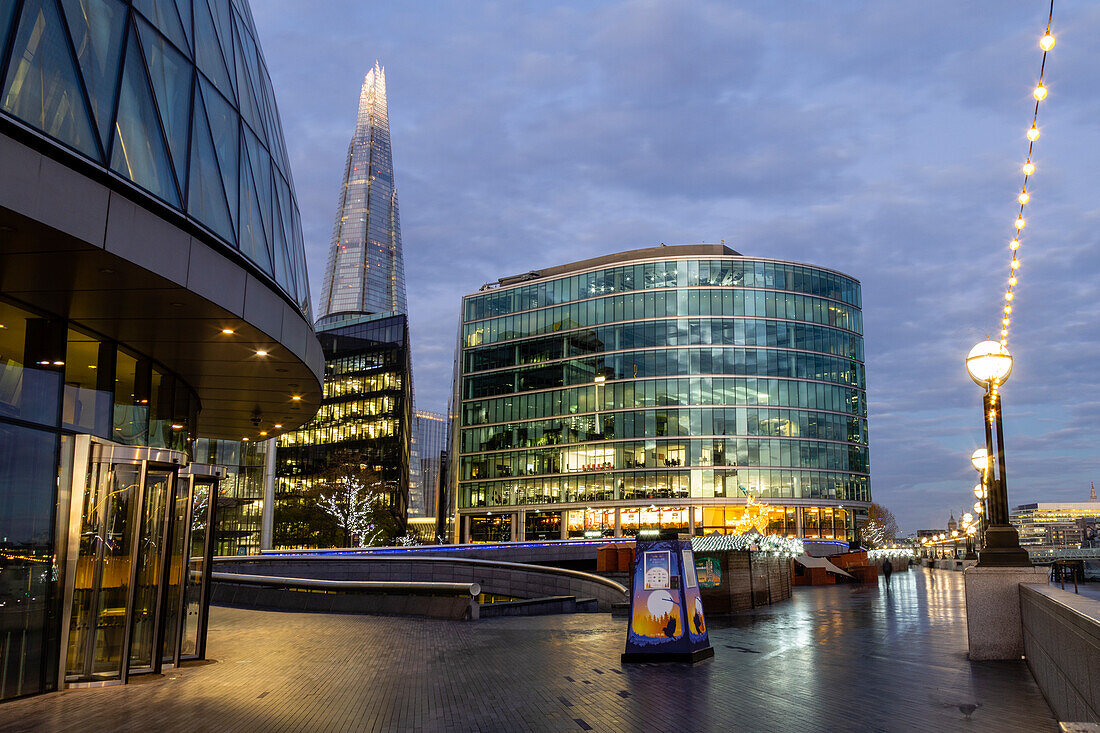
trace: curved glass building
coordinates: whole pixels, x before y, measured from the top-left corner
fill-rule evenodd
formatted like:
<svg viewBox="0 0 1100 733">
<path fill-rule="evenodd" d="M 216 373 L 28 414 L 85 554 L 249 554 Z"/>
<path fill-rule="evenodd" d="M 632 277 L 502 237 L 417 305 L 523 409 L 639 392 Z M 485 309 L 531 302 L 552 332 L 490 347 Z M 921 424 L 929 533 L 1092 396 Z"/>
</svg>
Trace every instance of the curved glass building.
<svg viewBox="0 0 1100 733">
<path fill-rule="evenodd" d="M 249 8 L 244 0 L 5 0 L 0 3 L 0 411 L 0 700 L 77 684 L 119 681 L 203 653 L 205 592 L 201 581 L 214 546 L 218 483 L 226 470 L 195 461 L 218 451 L 195 448 L 195 439 L 253 441 L 298 427 L 312 415 L 321 399 L 322 351 L 313 331 L 299 213 L 275 101 Z"/>
<path fill-rule="evenodd" d="M 455 403 L 454 460 L 457 532 L 460 542 L 632 535 L 642 528 L 675 528 L 696 533 L 745 531 L 749 525 L 770 533 L 843 543 L 852 538 L 870 499 L 860 286 L 857 280 L 825 268 L 744 256 L 719 245 L 687 245 L 637 250 L 505 278 L 464 298 Z"/>
</svg>

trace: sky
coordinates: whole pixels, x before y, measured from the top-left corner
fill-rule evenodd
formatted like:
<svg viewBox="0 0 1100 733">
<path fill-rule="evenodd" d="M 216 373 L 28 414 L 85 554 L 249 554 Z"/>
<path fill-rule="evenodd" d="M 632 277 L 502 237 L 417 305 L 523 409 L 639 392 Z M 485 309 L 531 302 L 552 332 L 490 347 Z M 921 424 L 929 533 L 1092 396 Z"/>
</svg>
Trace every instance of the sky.
<svg viewBox="0 0 1100 733">
<path fill-rule="evenodd" d="M 973 503 L 970 453 L 982 443 L 980 391 L 965 374 L 964 357 L 971 346 L 998 331 L 1019 194 L 1048 7 L 1042 0 L 745 3 L 638 0 L 619 2 L 400 2 L 253 0 L 252 7 L 282 117 L 304 229 L 312 293 L 318 296 L 362 79 L 378 58 L 386 68 L 395 177 L 400 199 L 417 408 L 444 412 L 449 399 L 460 298 L 499 277 L 632 248 L 668 243 L 724 243 L 744 254 L 805 262 L 843 271 L 862 281 L 873 497 L 895 513 L 903 532 L 939 527 Z M 1100 287 L 1100 64 L 1087 53 L 1100 35 L 1100 3 L 1058 2 L 1040 117 L 1010 345 L 1016 364 L 1004 391 L 1009 503 L 1087 500 L 1090 481 L 1100 477 Z"/>
</svg>

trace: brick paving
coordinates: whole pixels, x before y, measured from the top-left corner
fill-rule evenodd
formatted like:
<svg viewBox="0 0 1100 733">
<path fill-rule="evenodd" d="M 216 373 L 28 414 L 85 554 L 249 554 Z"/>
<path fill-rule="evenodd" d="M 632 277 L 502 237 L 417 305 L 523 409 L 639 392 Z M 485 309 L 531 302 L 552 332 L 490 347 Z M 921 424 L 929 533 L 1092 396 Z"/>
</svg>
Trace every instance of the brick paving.
<svg viewBox="0 0 1100 733">
<path fill-rule="evenodd" d="M 126 686 L 73 690 L 0 704 L 0 731 L 330 731 L 957 731 L 1055 731 L 1058 726 L 1023 662 L 968 662 L 960 572 L 918 570 L 894 575 L 889 593 L 882 587 L 840 586 L 796 589 L 793 600 L 724 619 L 710 618 L 710 636 L 717 656 L 697 665 L 619 665 L 627 621 L 604 614 L 490 619 L 477 622 L 212 609 L 209 646 L 214 663 L 190 665 Z"/>
</svg>

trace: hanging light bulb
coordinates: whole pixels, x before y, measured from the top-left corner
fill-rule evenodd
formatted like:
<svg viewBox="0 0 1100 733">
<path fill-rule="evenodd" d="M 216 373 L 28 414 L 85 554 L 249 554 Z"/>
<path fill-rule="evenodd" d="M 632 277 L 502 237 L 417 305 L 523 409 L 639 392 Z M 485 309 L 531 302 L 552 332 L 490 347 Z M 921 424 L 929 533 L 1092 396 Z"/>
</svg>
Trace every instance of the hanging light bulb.
<svg viewBox="0 0 1100 733">
<path fill-rule="evenodd" d="M 1023 172 L 1027 175 L 1031 175 L 1035 171 L 1035 167 L 1032 163 L 1028 162 L 1023 165 Z"/>
<path fill-rule="evenodd" d="M 1021 204 L 1027 204 L 1030 199 L 1030 195 L 1025 191 L 1019 193 L 1018 200 Z"/>
<path fill-rule="evenodd" d="M 1037 127 L 1034 125 L 1027 131 L 1026 135 L 1029 140 L 1033 142 L 1040 137 L 1040 132 Z"/>
<path fill-rule="evenodd" d="M 1009 315 L 1012 311 L 1012 309 L 1010 305 L 1006 305 L 1005 307 L 1004 305 L 1004 312 Z"/>
<path fill-rule="evenodd" d="M 1008 293 L 1007 291 L 1005 296 L 1006 300 L 1010 301 L 1014 298 L 1014 294 L 1010 290 Z"/>
<path fill-rule="evenodd" d="M 1017 229 L 1022 229 L 1025 227 L 1026 223 L 1025 219 L 1021 216 L 1015 221 L 1015 225 Z"/>
<path fill-rule="evenodd" d="M 1020 261 L 1017 259 L 1013 259 L 1011 262 L 1011 266 L 1014 271 L 1020 267 Z"/>
<path fill-rule="evenodd" d="M 1019 240 L 1013 240 L 1010 244 L 1010 249 L 1014 251 L 1019 249 L 1020 245 L 1020 244 Z"/>
<path fill-rule="evenodd" d="M 1001 320 L 1006 327 L 1010 325 L 1010 319 L 1006 317 Z"/>
<path fill-rule="evenodd" d="M 1016 277 L 1013 275 L 1014 276 L 1010 276 L 1009 281 L 1008 280 L 1010 286 L 1015 286 L 1018 282 Z"/>
<path fill-rule="evenodd" d="M 1048 31 L 1040 40 L 1040 45 L 1041 49 L 1045 52 L 1050 50 L 1055 44 L 1055 39 Z"/>
<path fill-rule="evenodd" d="M 1033 91 L 1033 95 L 1036 100 L 1039 101 L 1043 100 L 1047 95 L 1047 90 L 1045 86 L 1040 82 Z"/>
</svg>

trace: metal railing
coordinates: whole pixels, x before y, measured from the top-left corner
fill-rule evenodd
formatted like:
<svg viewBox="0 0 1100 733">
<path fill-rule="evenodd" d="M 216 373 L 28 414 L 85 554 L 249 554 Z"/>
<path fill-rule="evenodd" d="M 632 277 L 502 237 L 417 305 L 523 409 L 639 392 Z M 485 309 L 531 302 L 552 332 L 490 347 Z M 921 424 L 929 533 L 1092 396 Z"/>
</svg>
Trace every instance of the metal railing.
<svg viewBox="0 0 1100 733">
<path fill-rule="evenodd" d="M 359 581 L 298 578 L 218 572 L 213 572 L 212 581 L 240 585 L 250 585 L 295 590 L 338 592 L 365 592 L 375 594 L 446 595 L 477 597 L 481 592 L 480 583 L 398 581 Z"/>
</svg>

